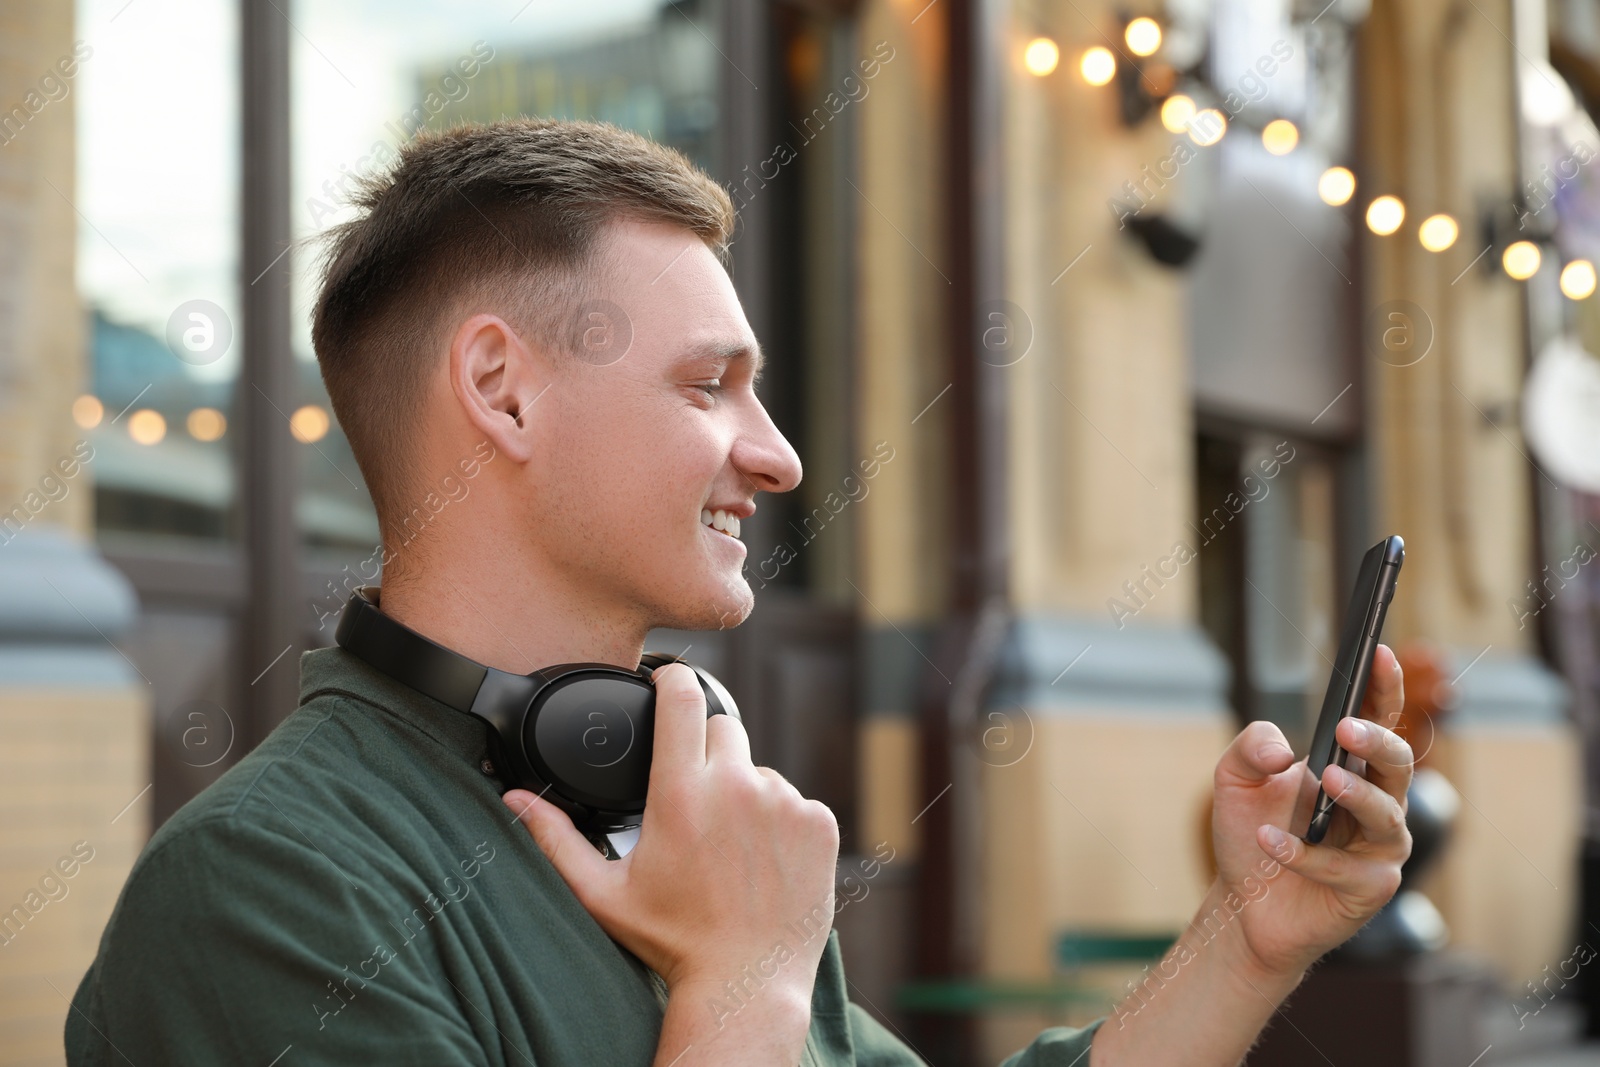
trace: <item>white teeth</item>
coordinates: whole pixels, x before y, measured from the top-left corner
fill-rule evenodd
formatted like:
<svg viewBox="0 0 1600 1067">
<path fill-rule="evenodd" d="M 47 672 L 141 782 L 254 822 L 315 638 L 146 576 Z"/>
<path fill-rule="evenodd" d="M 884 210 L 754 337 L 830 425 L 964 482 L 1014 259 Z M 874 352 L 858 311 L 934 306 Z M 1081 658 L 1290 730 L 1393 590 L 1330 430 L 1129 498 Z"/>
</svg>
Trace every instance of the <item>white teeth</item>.
<svg viewBox="0 0 1600 1067">
<path fill-rule="evenodd" d="M 707 509 L 702 509 L 701 516 L 701 523 L 736 538 L 740 537 L 740 521 L 737 516 L 725 510 L 720 509 L 714 512 Z"/>
</svg>

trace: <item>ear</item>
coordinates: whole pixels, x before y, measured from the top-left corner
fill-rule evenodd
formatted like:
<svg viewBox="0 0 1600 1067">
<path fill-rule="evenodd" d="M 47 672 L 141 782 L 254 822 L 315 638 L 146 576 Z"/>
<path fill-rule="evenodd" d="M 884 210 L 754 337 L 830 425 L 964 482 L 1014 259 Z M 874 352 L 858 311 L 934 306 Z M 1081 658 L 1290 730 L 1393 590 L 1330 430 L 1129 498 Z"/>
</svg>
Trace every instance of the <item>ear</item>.
<svg viewBox="0 0 1600 1067">
<path fill-rule="evenodd" d="M 531 459 L 534 453 L 533 410 L 535 403 L 553 383 L 553 369 L 543 353 L 532 349 L 512 327 L 498 316 L 482 313 L 461 322 L 451 340 L 449 368 L 451 388 L 469 421 L 497 450 L 519 463 Z"/>
</svg>

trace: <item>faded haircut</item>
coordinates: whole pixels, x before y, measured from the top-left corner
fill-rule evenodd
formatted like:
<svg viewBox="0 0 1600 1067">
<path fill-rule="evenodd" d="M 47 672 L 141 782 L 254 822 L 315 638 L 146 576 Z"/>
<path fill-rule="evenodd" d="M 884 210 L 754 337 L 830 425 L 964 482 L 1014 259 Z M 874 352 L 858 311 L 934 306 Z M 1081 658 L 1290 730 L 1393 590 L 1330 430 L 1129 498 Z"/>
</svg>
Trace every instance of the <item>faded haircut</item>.
<svg viewBox="0 0 1600 1067">
<path fill-rule="evenodd" d="M 558 350 L 572 350 L 574 317 L 601 267 L 595 254 L 601 230 L 612 221 L 633 220 L 678 225 L 698 235 L 725 263 L 734 225 L 734 208 L 725 190 L 678 152 L 606 123 L 519 119 L 421 134 L 403 147 L 388 172 L 361 180 L 353 202 L 361 214 L 322 236 L 323 279 L 313 314 L 312 339 L 327 392 L 377 507 L 380 523 L 406 509 L 426 474 L 413 470 L 409 443 L 415 435 L 425 379 L 446 357 L 450 326 L 480 310 L 493 310 L 533 341 Z"/>
</svg>

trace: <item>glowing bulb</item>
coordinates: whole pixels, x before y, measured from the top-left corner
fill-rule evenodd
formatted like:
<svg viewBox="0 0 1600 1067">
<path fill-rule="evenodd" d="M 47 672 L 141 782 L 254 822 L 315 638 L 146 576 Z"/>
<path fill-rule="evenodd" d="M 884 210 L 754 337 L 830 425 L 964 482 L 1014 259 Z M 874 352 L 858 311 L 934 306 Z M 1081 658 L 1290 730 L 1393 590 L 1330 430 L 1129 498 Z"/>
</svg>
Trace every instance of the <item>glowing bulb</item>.
<svg viewBox="0 0 1600 1067">
<path fill-rule="evenodd" d="M 1560 288 L 1564 295 L 1573 300 L 1584 300 L 1596 291 L 1597 277 L 1594 265 L 1589 260 L 1579 259 L 1566 264 L 1560 275 Z"/>
<path fill-rule="evenodd" d="M 326 435 L 330 426 L 329 415 L 317 405 L 305 405 L 295 411 L 290 420 L 291 432 L 295 439 L 304 443 L 314 443 Z"/>
<path fill-rule="evenodd" d="M 1140 17 L 1131 21 L 1127 26 L 1125 32 L 1125 39 L 1130 51 L 1139 56 L 1150 56 L 1159 49 L 1162 39 L 1162 31 L 1156 20 L 1146 17 Z"/>
<path fill-rule="evenodd" d="M 1085 51 L 1080 62 L 1080 70 L 1083 77 L 1090 85 L 1101 86 L 1110 82 L 1116 73 L 1116 59 L 1109 50 L 1100 46 L 1094 46 Z"/>
<path fill-rule="evenodd" d="M 1175 94 L 1167 99 L 1161 107 L 1160 116 L 1163 125 L 1170 133 L 1183 133 L 1196 113 L 1196 106 L 1192 98 L 1183 94 Z"/>
<path fill-rule="evenodd" d="M 162 415 L 152 409 L 142 409 L 130 415 L 128 423 L 128 433 L 133 441 L 142 445 L 154 445 L 162 440 L 166 433 L 166 422 Z"/>
<path fill-rule="evenodd" d="M 1059 47 L 1051 38 L 1040 36 L 1030 41 L 1024 51 L 1024 66 L 1030 74 L 1041 77 L 1051 74 L 1058 67 L 1060 55 Z"/>
<path fill-rule="evenodd" d="M 1277 119 L 1268 123 L 1262 131 L 1262 143 L 1269 153 L 1278 156 L 1286 155 L 1298 145 L 1299 131 L 1292 121 L 1284 119 Z"/>
<path fill-rule="evenodd" d="M 104 408 L 102 402 L 93 395 L 86 394 L 78 397 L 72 404 L 71 411 L 74 421 L 81 429 L 91 429 L 100 424 L 104 414 Z"/>
<path fill-rule="evenodd" d="M 1526 280 L 1538 272 L 1541 262 L 1541 253 L 1536 245 L 1528 241 L 1517 241 L 1508 247 L 1503 254 L 1502 261 L 1506 273 L 1515 280 Z"/>
<path fill-rule="evenodd" d="M 1367 210 L 1366 217 L 1367 225 L 1377 235 L 1386 236 L 1394 233 L 1402 225 L 1405 215 L 1404 205 L 1397 197 L 1385 195 L 1373 200 Z"/>
<path fill-rule="evenodd" d="M 191 411 L 187 418 L 186 423 L 189 434 L 197 440 L 204 442 L 212 442 L 222 437 L 226 430 L 226 420 L 222 413 L 215 408 L 203 407 Z"/>
<path fill-rule="evenodd" d="M 1354 193 L 1356 186 L 1355 177 L 1351 171 L 1341 166 L 1333 166 L 1324 171 L 1318 182 L 1318 194 L 1326 204 L 1336 207 L 1342 206 L 1350 200 Z"/>
<path fill-rule="evenodd" d="M 1226 133 L 1227 123 L 1225 116 L 1216 108 L 1206 108 L 1197 112 L 1187 125 L 1190 138 L 1199 146 L 1209 146 L 1218 143 Z"/>
<path fill-rule="evenodd" d="M 1426 219 L 1419 228 L 1419 241 L 1425 249 L 1431 252 L 1441 252 L 1451 247 L 1455 242 L 1459 234 L 1459 227 L 1455 220 L 1447 214 L 1436 214 Z"/>
</svg>

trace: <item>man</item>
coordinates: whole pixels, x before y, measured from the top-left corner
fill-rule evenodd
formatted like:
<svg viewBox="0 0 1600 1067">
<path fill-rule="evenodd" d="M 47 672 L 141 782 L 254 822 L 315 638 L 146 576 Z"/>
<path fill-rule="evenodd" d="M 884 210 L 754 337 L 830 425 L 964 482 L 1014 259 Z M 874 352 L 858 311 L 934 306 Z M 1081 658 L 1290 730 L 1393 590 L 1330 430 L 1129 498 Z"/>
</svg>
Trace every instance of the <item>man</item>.
<svg viewBox="0 0 1600 1067">
<path fill-rule="evenodd" d="M 337 647 L 304 655 L 302 706 L 274 734 L 155 833 L 129 879 L 68 1020 L 69 1062 L 324 1064 L 913 1064 L 918 1056 L 849 1000 L 834 934 L 799 936 L 797 917 L 831 913 L 839 830 L 828 810 L 751 760 L 744 728 L 726 715 L 710 718 L 688 667 L 660 668 L 648 807 L 636 847 L 623 859 L 606 861 L 551 803 L 499 781 L 484 723 L 396 683 Z M 328 393 L 367 479 L 387 539 L 380 610 L 456 653 L 515 674 L 577 660 L 636 665 L 651 627 L 715 628 L 740 622 L 753 606 L 737 530 L 760 492 L 786 492 L 801 480 L 800 463 L 755 396 L 761 354 L 721 261 L 735 222 L 727 195 L 677 154 L 607 126 L 521 120 L 427 136 L 407 146 L 394 172 L 367 185 L 360 218 L 333 234 L 313 334 Z M 1190 930 L 1109 1026 L 1049 1029 L 1008 1064 L 1233 1064 L 1315 958 L 1350 935 L 1393 894 L 1409 845 L 1402 814 L 1411 753 L 1387 728 L 1350 721 L 1338 733 L 1369 778 L 1331 769 L 1322 781 L 1344 809 L 1327 844 L 1311 846 L 1280 833 L 1312 787 L 1276 728 L 1259 722 L 1243 731 L 1217 765 L 1214 834 L 1219 873 Z M 1401 704 L 1400 670 L 1381 649 L 1365 715 L 1392 724 Z"/>
</svg>

